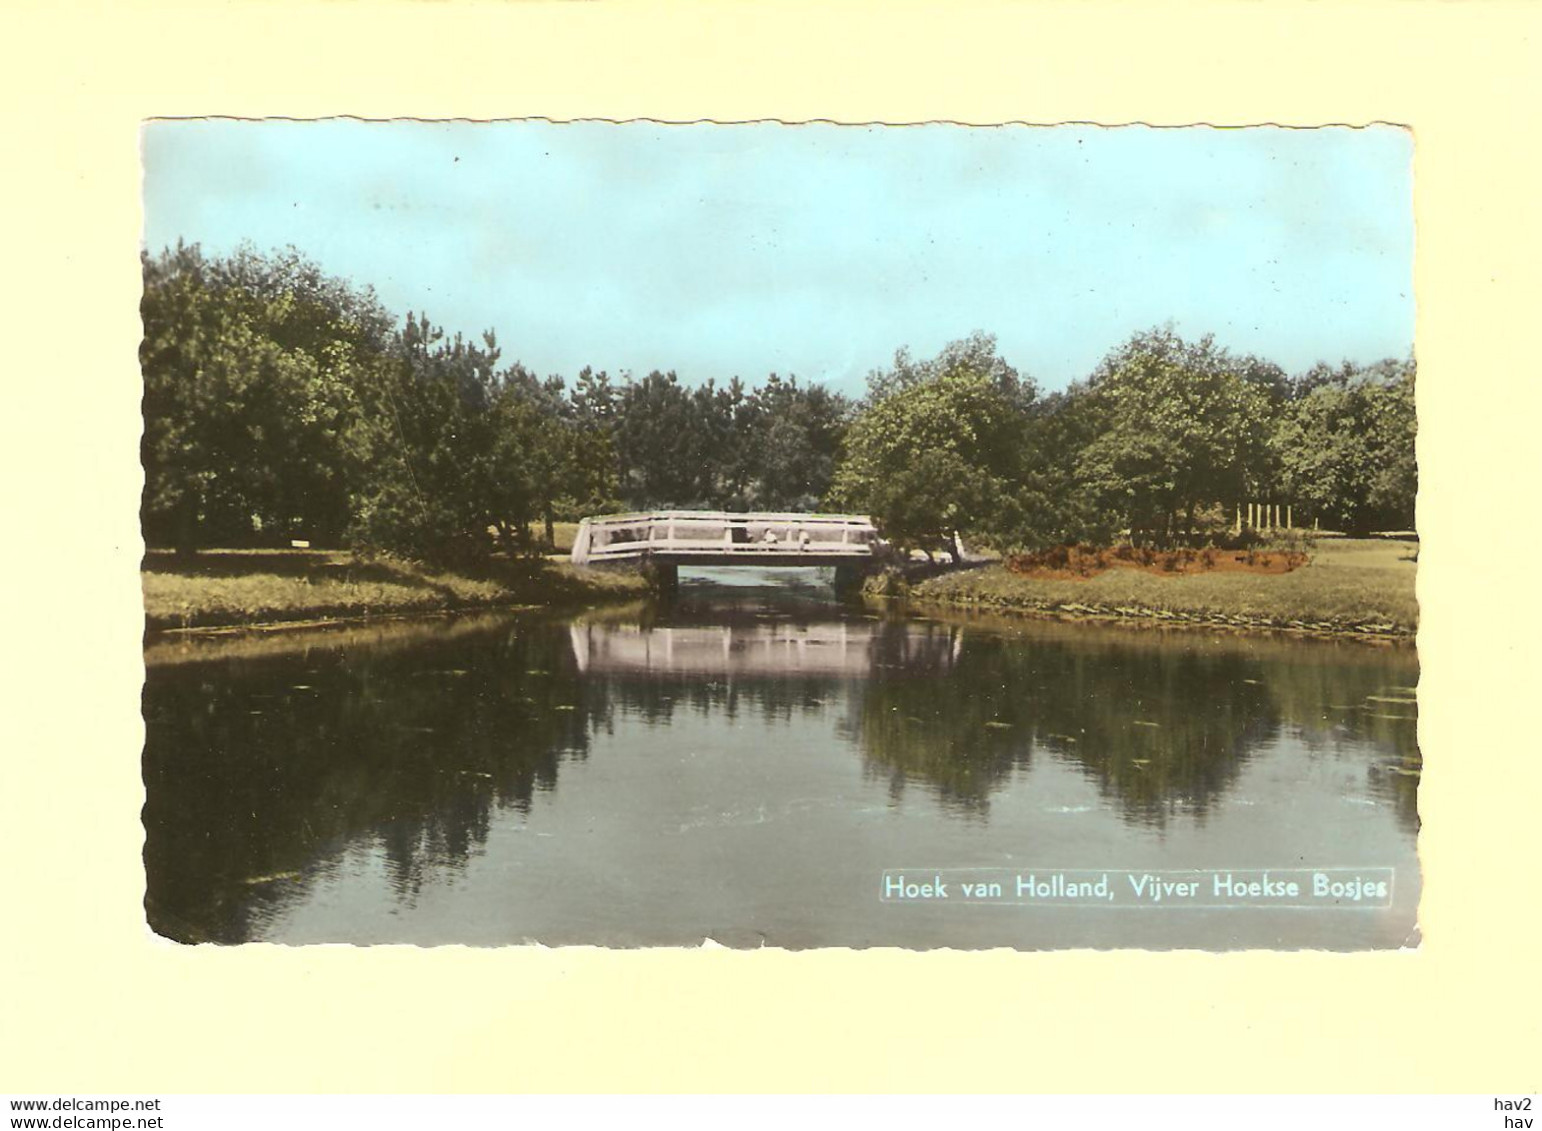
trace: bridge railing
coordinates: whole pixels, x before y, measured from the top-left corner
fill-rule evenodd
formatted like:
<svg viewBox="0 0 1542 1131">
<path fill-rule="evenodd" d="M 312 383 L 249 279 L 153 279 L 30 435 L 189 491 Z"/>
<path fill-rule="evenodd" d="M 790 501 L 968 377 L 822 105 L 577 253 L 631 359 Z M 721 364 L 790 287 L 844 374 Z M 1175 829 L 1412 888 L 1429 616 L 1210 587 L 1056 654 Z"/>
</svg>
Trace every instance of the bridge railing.
<svg viewBox="0 0 1542 1131">
<path fill-rule="evenodd" d="M 580 524 L 571 555 L 575 563 L 630 559 L 656 555 L 680 555 L 724 559 L 801 555 L 858 559 L 871 557 L 882 543 L 868 516 L 753 512 L 659 511 L 585 518 Z"/>
</svg>

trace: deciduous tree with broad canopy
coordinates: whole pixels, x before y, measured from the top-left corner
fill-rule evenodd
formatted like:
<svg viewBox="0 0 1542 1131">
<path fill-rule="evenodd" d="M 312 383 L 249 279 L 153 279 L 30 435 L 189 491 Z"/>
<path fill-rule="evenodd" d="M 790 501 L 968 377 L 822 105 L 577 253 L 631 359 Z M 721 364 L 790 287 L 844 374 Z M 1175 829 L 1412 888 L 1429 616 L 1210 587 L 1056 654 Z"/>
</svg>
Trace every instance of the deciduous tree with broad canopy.
<svg viewBox="0 0 1542 1131">
<path fill-rule="evenodd" d="M 1253 359 L 1237 357 L 1217 345 L 1211 335 L 1187 342 L 1168 327 L 1138 334 L 1105 358 L 1083 391 L 1100 422 L 1096 435 L 1079 454 L 1078 469 L 1082 480 L 1100 504 L 1118 516 L 1134 541 L 1167 544 L 1193 535 L 1200 507 L 1246 497 L 1269 478 L 1270 389 L 1276 370 Z"/>
<path fill-rule="evenodd" d="M 1025 451 L 1025 405 L 1031 402 L 1035 387 L 996 355 L 994 338 L 980 334 L 949 345 L 933 360 L 915 364 L 902 349 L 892 370 L 870 377 L 871 398 L 848 431 L 831 492 L 833 505 L 870 513 L 883 534 L 900 548 L 956 552 L 960 535 L 986 538 L 1010 522 Z"/>
</svg>

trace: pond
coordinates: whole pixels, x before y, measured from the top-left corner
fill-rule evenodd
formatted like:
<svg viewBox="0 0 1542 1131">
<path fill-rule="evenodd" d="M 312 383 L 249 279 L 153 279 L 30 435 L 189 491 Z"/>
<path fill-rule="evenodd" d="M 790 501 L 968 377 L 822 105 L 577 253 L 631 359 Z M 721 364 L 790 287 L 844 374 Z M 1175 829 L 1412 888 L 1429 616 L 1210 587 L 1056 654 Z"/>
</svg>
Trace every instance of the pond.
<svg viewBox="0 0 1542 1131">
<path fill-rule="evenodd" d="M 839 604 L 816 572 L 728 570 L 683 575 L 674 601 L 563 614 L 487 613 L 317 630 L 152 641 L 146 652 L 146 912 L 155 931 L 182 942 L 681 945 L 812 947 L 1385 948 L 1417 943 L 1416 656 L 1411 647 L 1010 618 L 1001 620 Z M 1310 892 L 1316 875 L 1386 887 L 1367 899 Z M 1000 897 L 972 904 L 960 884 L 1001 879 Z M 1286 878 L 1308 888 L 1298 900 L 1271 890 Z"/>
</svg>

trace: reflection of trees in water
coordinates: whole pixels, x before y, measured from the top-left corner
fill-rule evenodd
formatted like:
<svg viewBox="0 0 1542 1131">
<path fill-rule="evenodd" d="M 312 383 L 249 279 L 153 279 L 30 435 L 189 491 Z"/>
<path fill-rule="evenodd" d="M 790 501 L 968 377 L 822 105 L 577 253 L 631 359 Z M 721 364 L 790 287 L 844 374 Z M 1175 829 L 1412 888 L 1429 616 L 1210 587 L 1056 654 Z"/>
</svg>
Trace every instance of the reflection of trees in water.
<svg viewBox="0 0 1542 1131">
<path fill-rule="evenodd" d="M 242 941 L 251 935 L 256 921 L 302 895 L 304 866 L 364 838 L 379 845 L 395 890 L 410 900 L 433 869 L 461 868 L 485 841 L 495 810 L 528 810 L 534 793 L 554 788 L 559 762 L 585 753 L 593 709 L 557 634 L 517 628 L 398 653 L 312 651 L 303 669 L 290 662 L 223 663 L 151 670 L 144 698 L 148 737 L 145 760 L 147 908 L 157 931 L 184 940 Z"/>
<path fill-rule="evenodd" d="M 905 778 L 919 778 L 936 786 L 946 801 L 984 811 L 991 795 L 1017 769 L 1026 769 L 1035 751 L 1050 751 L 1081 766 L 1132 819 L 1160 824 L 1177 804 L 1200 812 L 1233 781 L 1247 752 L 1273 727 L 1265 689 L 1235 681 L 1235 664 L 1197 657 L 1105 647 L 1081 648 L 1058 642 L 1022 641 L 988 637 L 969 637 L 950 679 L 927 679 L 902 671 L 872 680 L 861 711 L 860 738 L 869 764 L 893 774 L 896 790 Z"/>
<path fill-rule="evenodd" d="M 1361 751 L 1368 745 L 1379 753 L 1366 769 L 1372 792 L 1391 803 L 1402 826 L 1418 830 L 1417 791 L 1423 762 L 1417 744 L 1416 659 L 1408 649 L 1370 647 L 1352 642 L 1316 644 L 1312 649 L 1281 650 L 1267 663 L 1267 685 L 1285 723 L 1314 757 L 1333 757 L 1346 747 Z"/>
<path fill-rule="evenodd" d="M 378 856 L 398 897 L 408 902 L 445 871 L 460 869 L 481 850 L 499 811 L 528 812 L 537 793 L 554 790 L 562 761 L 586 756 L 592 733 L 613 733 L 623 720 L 664 727 L 681 716 L 776 722 L 836 712 L 836 728 L 861 748 L 866 772 L 898 794 L 910 783 L 925 783 L 950 809 L 984 814 L 991 796 L 1038 753 L 1076 764 L 1133 821 L 1160 826 L 1178 809 L 1200 818 L 1233 783 L 1250 753 L 1286 730 L 1301 737 L 1313 757 L 1386 752 L 1366 773 L 1414 828 L 1417 756 L 1410 703 L 1415 668 L 1408 653 L 1347 646 L 1163 636 L 1044 624 L 1006 635 L 940 622 L 846 618 L 842 634 L 823 633 L 803 672 L 675 671 L 628 663 L 625 648 L 607 653 L 612 669 L 580 675 L 567 623 L 485 620 L 374 640 L 341 635 L 302 651 L 242 658 L 224 652 L 152 667 L 145 694 L 147 910 L 157 931 L 184 940 L 243 941 L 334 871 Z M 752 608 L 665 621 L 694 647 L 697 632 L 737 634 L 766 618 Z"/>
<path fill-rule="evenodd" d="M 1397 698 L 1412 679 L 1408 653 L 1296 642 L 1154 638 L 1076 626 L 1004 635 L 970 633 L 947 679 L 897 665 L 875 667 L 854 726 L 871 771 L 888 775 L 895 792 L 909 779 L 930 783 L 946 803 L 981 812 L 1014 771 L 1028 767 L 1033 753 L 1048 751 L 1080 767 L 1132 821 L 1160 826 L 1179 809 L 1200 819 L 1234 782 L 1250 755 L 1289 727 L 1320 754 L 1335 752 L 1341 744 L 1372 745 L 1400 764 L 1416 757 L 1410 721 L 1386 717 L 1410 710 L 1372 711 L 1377 698 Z M 1401 819 L 1415 822 L 1415 778 L 1375 763 L 1367 772 L 1385 778 Z M 1337 703 L 1359 705 L 1353 710 L 1329 711 Z"/>
<path fill-rule="evenodd" d="M 1234 782 L 1252 752 L 1275 733 L 1277 717 L 1264 680 L 1246 682 L 1234 657 L 1181 651 L 1125 650 L 1104 647 L 1083 651 L 1068 647 L 1054 652 L 1039 665 L 1049 675 L 1044 714 L 1047 730 L 1072 734 L 1076 742 L 1062 744 L 1062 752 L 1095 779 L 1104 795 L 1116 800 L 1130 819 L 1161 826 L 1178 807 L 1202 820 L 1212 805 Z"/>
<path fill-rule="evenodd" d="M 1312 650 L 1296 653 L 1282 652 L 1271 658 L 1268 668 L 1271 693 L 1281 706 L 1282 714 L 1297 728 L 1303 741 L 1313 749 L 1326 750 L 1345 737 L 1394 749 L 1409 745 L 1417 712 L 1414 700 L 1417 668 L 1408 650 L 1347 643 L 1318 645 Z"/>
<path fill-rule="evenodd" d="M 586 756 L 591 733 L 613 733 L 620 715 L 664 726 L 680 712 L 780 720 L 825 709 L 836 697 L 834 680 L 824 677 L 750 681 L 672 676 L 583 679 L 576 670 L 567 629 L 536 620 L 513 623 L 481 623 L 473 630 L 415 636 L 411 648 L 389 640 L 356 647 L 354 641 L 245 662 L 233 658 L 151 667 L 145 694 L 147 911 L 156 930 L 183 941 L 242 942 L 360 849 L 381 855 L 392 888 L 408 903 L 439 873 L 461 869 L 482 848 L 498 811 L 528 812 L 536 794 L 554 789 L 562 761 Z"/>
<path fill-rule="evenodd" d="M 761 678 L 694 679 L 665 675 L 612 678 L 591 690 L 597 704 L 596 724 L 612 734 L 617 711 L 651 725 L 666 726 L 681 714 L 705 718 L 720 715 L 730 724 L 747 717 L 767 722 L 786 722 L 799 715 L 819 714 L 836 699 L 838 681 L 827 676 L 815 675 L 777 679 Z"/>
<path fill-rule="evenodd" d="M 891 798 L 902 794 L 907 780 L 918 778 L 934 786 L 944 803 L 965 812 L 985 810 L 990 792 L 1004 781 L 1013 768 L 1026 765 L 1029 757 L 1020 690 L 996 678 L 1005 672 L 986 670 L 977 646 L 987 641 L 963 641 L 960 628 L 943 624 L 893 619 L 878 625 L 871 654 L 870 678 L 861 688 L 844 731 L 860 743 L 869 776 L 887 780 Z"/>
</svg>

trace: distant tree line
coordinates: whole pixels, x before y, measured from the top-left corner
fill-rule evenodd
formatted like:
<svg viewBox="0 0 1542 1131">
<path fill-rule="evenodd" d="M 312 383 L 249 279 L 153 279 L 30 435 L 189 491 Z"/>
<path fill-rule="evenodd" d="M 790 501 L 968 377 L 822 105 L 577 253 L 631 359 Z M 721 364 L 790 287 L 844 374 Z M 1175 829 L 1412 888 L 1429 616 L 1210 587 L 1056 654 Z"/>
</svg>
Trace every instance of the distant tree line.
<svg viewBox="0 0 1542 1131">
<path fill-rule="evenodd" d="M 1414 362 L 1387 360 L 1370 366 L 1318 364 L 1294 379 L 1270 361 L 1225 351 L 1209 336 L 1189 342 L 1167 327 L 1139 333 L 1105 357 L 1087 378 L 1048 396 L 998 356 L 994 337 L 980 333 L 949 345 L 933 360 L 917 363 L 902 349 L 891 367 L 869 375 L 869 395 L 852 416 L 831 490 L 833 503 L 870 512 L 899 545 L 930 551 L 953 548 L 960 534 L 1007 552 L 1073 542 L 1107 544 L 1125 537 L 1138 544 L 1168 546 L 1213 539 L 1231 525 L 1244 500 L 1291 506 L 1295 521 L 1353 533 L 1413 529 L 1416 488 Z"/>
<path fill-rule="evenodd" d="M 451 336 L 418 313 L 398 323 L 369 291 L 328 276 L 293 250 L 268 256 L 246 248 L 222 259 L 205 256 L 197 246 L 179 246 L 143 260 L 144 530 L 149 544 L 187 549 L 219 545 L 287 545 L 291 538 L 441 558 L 533 549 L 555 521 L 631 508 L 664 506 L 806 510 L 817 506 L 831 478 L 850 403 L 835 393 L 774 374 L 752 389 L 738 380 L 685 387 L 672 372 L 616 380 L 586 367 L 571 384 L 506 361 L 491 330 L 478 343 Z"/>
<path fill-rule="evenodd" d="M 685 386 L 672 371 L 612 377 L 585 367 L 571 382 L 505 361 L 492 330 L 475 343 L 446 333 L 419 313 L 395 319 L 369 290 L 329 276 L 294 250 L 267 255 L 246 247 L 221 258 L 183 244 L 143 258 L 144 532 L 152 547 L 287 545 L 291 538 L 442 560 L 538 549 L 557 521 L 619 510 L 661 507 L 774 510 L 852 509 L 872 514 L 891 540 L 928 551 L 951 547 L 960 535 L 1011 551 L 1071 540 L 1174 542 L 1199 536 L 1237 499 L 1292 502 L 1299 517 L 1354 531 L 1411 527 L 1415 483 L 1412 361 L 1316 368 L 1292 379 L 1272 364 L 1159 329 L 1136 336 L 1109 355 L 1087 379 L 1049 396 L 997 355 L 995 339 L 979 332 L 920 362 L 903 350 L 870 377 L 861 401 L 775 373 L 752 387 L 738 379 Z"/>
</svg>

